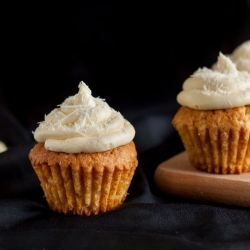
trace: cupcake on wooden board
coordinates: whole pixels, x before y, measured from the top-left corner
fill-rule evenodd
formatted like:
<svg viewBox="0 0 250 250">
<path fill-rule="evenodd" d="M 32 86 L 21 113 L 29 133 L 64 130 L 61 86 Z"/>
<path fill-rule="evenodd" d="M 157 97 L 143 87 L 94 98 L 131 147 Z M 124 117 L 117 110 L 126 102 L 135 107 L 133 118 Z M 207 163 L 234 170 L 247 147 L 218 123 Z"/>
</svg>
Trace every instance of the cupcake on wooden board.
<svg viewBox="0 0 250 250">
<path fill-rule="evenodd" d="M 229 57 L 219 53 L 218 60 L 212 70 L 205 67 L 199 69 L 184 82 L 183 89 L 177 96 L 177 101 L 181 106 L 173 118 L 172 123 L 175 128 L 178 132 L 185 148 L 191 165 L 200 170 L 218 174 L 238 174 L 250 171 L 250 99 L 250 74 L 245 71 L 239 71 L 236 66 Z"/>
<path fill-rule="evenodd" d="M 131 123 L 126 120 L 121 114 L 113 109 L 102 98 L 95 98 L 91 95 L 91 91 L 84 82 L 80 82 L 79 86 L 79 91 L 76 95 L 66 98 L 64 102 L 47 115 L 34 132 L 34 137 L 37 143 L 29 154 L 29 158 L 34 169 L 39 179 L 47 201 L 50 208 L 55 211 L 63 214 L 94 215 L 116 209 L 122 205 L 127 196 L 127 193 L 136 168 L 138 164 L 136 148 L 133 139 L 135 135 L 135 130 Z"/>
</svg>

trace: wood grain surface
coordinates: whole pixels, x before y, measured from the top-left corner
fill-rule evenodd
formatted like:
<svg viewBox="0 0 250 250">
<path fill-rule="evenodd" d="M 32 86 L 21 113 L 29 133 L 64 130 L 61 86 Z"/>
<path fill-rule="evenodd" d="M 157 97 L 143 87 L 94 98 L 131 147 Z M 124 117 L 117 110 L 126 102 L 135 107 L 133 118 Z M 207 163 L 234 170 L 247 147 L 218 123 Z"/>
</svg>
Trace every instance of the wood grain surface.
<svg viewBox="0 0 250 250">
<path fill-rule="evenodd" d="M 155 182 L 159 189 L 167 194 L 179 197 L 204 201 L 226 204 L 246 207 L 250 207 L 250 173 L 236 174 L 227 174 L 229 175 L 207 173 L 196 169 L 190 165 L 187 155 L 185 151 L 184 151 L 163 162 L 156 168 L 154 176 Z"/>
</svg>

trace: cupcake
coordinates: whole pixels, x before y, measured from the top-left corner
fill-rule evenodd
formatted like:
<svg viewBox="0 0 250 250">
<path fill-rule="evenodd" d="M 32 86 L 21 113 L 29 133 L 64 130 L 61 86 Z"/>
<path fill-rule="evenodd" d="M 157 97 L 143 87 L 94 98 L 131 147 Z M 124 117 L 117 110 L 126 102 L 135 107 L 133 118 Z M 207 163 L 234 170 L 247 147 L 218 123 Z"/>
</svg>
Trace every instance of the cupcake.
<svg viewBox="0 0 250 250">
<path fill-rule="evenodd" d="M 229 56 L 225 56 L 221 52 L 213 69 L 205 68 L 200 68 L 183 83 L 183 89 L 177 96 L 177 101 L 181 106 L 175 115 L 172 121 L 173 126 L 178 132 L 182 141 L 190 162 L 193 167 L 210 173 L 221 174 L 238 174 L 250 171 L 250 147 L 249 143 L 250 127 L 250 74 L 245 71 L 239 71 Z"/>
<path fill-rule="evenodd" d="M 131 123 L 126 120 L 121 114 L 113 109 L 102 99 L 93 97 L 89 88 L 84 82 L 80 82 L 79 86 L 79 91 L 76 95 L 67 97 L 62 104 L 49 113 L 32 134 L 37 142 L 30 152 L 29 157 L 32 166 L 40 181 L 45 197 L 50 208 L 55 211 L 63 214 L 92 215 L 96 215 L 119 208 L 123 203 L 127 196 L 129 187 L 138 163 L 136 147 L 133 141 L 135 134 L 135 130 Z"/>
</svg>

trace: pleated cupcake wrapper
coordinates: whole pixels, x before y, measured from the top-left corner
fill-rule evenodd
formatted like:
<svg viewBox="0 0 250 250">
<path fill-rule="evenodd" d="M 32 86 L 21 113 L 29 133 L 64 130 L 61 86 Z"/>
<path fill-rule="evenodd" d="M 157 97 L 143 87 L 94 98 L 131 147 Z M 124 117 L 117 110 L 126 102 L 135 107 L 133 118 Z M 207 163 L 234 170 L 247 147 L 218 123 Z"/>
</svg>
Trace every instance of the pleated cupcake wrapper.
<svg viewBox="0 0 250 250">
<path fill-rule="evenodd" d="M 239 130 L 233 129 L 226 131 L 221 131 L 215 128 L 197 128 L 193 126 L 184 126 L 179 132 L 181 138 L 191 163 L 195 168 L 206 171 L 211 173 L 232 174 L 246 172 L 250 171 L 250 155 L 249 136 L 249 132 L 243 128 Z"/>
<path fill-rule="evenodd" d="M 55 211 L 66 214 L 67 213 L 82 215 L 87 215 L 103 213 L 118 208 L 123 202 L 127 195 L 127 191 L 130 185 L 135 169 L 129 169 L 118 167 L 110 168 L 105 166 L 96 168 L 94 167 L 90 168 L 80 167 L 76 169 L 70 166 L 64 167 L 57 165 L 49 165 L 45 164 L 40 166 L 33 166 L 34 169 L 39 179 L 47 201 L 50 208 Z"/>
</svg>

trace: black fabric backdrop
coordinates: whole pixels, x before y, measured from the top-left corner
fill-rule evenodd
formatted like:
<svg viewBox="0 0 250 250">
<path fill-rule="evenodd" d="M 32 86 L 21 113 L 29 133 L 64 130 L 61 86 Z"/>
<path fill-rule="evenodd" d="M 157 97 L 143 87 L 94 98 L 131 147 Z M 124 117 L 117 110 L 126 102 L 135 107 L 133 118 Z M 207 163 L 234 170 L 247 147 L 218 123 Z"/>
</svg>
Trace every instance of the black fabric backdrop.
<svg viewBox="0 0 250 250">
<path fill-rule="evenodd" d="M 129 190 L 129 194 L 123 205 L 119 209 L 95 216 L 60 215 L 50 210 L 45 200 L 38 180 L 28 160 L 28 154 L 35 143 L 29 132 L 25 130 L 22 126 L 5 108 L 1 107 L 0 118 L 0 138 L 5 138 L 7 143 L 12 143 L 8 150 L 0 154 L 0 249 L 17 249 L 22 250 L 47 249 L 146 249 L 250 249 L 250 208 L 233 207 L 216 204 L 209 204 L 172 197 L 160 193 L 155 186 L 153 179 L 153 173 L 158 164 L 183 149 L 176 136 L 169 138 L 168 142 L 171 147 L 164 144 L 139 154 L 139 164 Z"/>
</svg>

